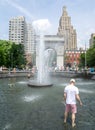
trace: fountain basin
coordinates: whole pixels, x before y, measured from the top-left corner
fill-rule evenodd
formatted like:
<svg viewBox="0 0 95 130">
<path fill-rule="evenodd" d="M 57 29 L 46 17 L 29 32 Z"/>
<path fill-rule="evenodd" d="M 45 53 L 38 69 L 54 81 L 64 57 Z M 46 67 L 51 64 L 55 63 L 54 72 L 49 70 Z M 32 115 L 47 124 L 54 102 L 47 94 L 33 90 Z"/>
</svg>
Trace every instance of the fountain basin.
<svg viewBox="0 0 95 130">
<path fill-rule="evenodd" d="M 30 87 L 50 87 L 54 85 L 50 83 L 43 83 L 45 82 L 42 83 L 38 82 L 34 81 L 36 82 L 32 81 L 34 82 L 30 81 L 30 83 L 29 81 L 27 85 Z"/>
</svg>

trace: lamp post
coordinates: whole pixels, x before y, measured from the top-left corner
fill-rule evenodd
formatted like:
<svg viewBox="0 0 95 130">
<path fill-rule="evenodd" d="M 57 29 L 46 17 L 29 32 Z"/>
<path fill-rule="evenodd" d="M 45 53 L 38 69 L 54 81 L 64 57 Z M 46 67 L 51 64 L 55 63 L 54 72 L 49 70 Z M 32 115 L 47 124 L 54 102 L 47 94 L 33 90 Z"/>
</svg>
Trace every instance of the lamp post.
<svg viewBox="0 0 95 130">
<path fill-rule="evenodd" d="M 86 52 L 86 42 L 85 44 L 85 76 L 87 76 L 88 75 L 87 70 L 87 63 Z"/>
<path fill-rule="evenodd" d="M 85 71 L 87 68 L 86 69 L 87 66 L 86 55 L 86 42 L 85 45 Z"/>
</svg>

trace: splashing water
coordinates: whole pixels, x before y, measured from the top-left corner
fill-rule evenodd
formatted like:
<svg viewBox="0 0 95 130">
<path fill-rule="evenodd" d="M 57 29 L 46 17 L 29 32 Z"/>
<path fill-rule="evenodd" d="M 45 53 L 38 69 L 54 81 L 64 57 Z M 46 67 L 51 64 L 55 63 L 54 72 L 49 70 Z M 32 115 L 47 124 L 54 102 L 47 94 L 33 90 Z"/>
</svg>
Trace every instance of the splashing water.
<svg viewBox="0 0 95 130">
<path fill-rule="evenodd" d="M 31 96 L 26 96 L 24 97 L 24 101 L 29 102 L 31 102 L 36 100 L 41 97 L 39 95 L 35 96 L 37 95 L 33 95 Z"/>
<path fill-rule="evenodd" d="M 48 78 L 48 66 L 46 66 L 45 61 L 45 57 L 46 59 L 45 55 L 44 51 L 45 53 L 44 36 L 43 34 L 45 30 L 47 27 L 46 25 L 48 25 L 47 22 L 48 24 L 47 20 L 43 20 L 45 21 L 38 21 L 34 23 L 36 24 L 34 24 L 36 28 L 35 27 L 36 30 L 39 34 L 39 38 L 37 42 L 39 43 L 37 43 L 38 49 L 38 53 L 37 51 L 38 55 L 37 64 L 38 69 L 37 80 L 33 82 L 29 82 L 28 85 L 29 86 L 50 86 Z"/>
<path fill-rule="evenodd" d="M 38 82 L 41 83 L 45 81 L 46 81 L 47 77 L 46 78 L 47 73 L 46 75 L 47 72 L 45 66 L 44 53 L 45 48 L 44 43 L 44 38 L 42 32 L 40 35 L 39 51 L 39 56 L 38 60 L 39 58 L 38 63 L 39 61 L 38 70 Z"/>
</svg>

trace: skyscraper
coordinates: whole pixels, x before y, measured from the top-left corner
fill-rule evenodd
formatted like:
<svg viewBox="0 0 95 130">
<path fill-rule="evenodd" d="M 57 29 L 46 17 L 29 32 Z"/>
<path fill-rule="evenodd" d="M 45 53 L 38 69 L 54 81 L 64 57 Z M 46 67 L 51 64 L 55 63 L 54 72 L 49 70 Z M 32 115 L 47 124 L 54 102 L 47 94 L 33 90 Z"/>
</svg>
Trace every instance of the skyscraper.
<svg viewBox="0 0 95 130">
<path fill-rule="evenodd" d="M 95 33 L 93 33 L 92 32 L 91 37 L 89 41 L 89 47 L 92 47 L 95 42 Z"/>
<path fill-rule="evenodd" d="M 33 51 L 37 50 L 35 49 L 34 36 L 34 32 L 32 26 L 32 24 L 26 22 L 25 17 L 23 16 L 18 16 L 20 17 L 15 17 L 10 19 L 9 24 L 9 40 L 16 43 L 17 44 L 23 44 L 24 46 L 25 54 L 27 61 L 27 63 L 30 63 L 32 61 L 32 57 L 33 53 L 36 53 Z"/>
<path fill-rule="evenodd" d="M 36 47 L 35 40 L 34 30 L 32 24 L 30 23 L 26 23 L 25 31 L 26 29 L 25 34 L 25 50 L 27 62 L 27 64 L 30 64 L 32 62 L 33 64 L 34 60 L 34 55 L 36 51 Z"/>
<path fill-rule="evenodd" d="M 65 6 L 63 8 L 63 12 L 61 18 L 60 17 L 59 24 L 58 31 L 57 35 L 62 36 L 63 36 L 65 41 L 64 48 L 66 50 L 78 49 L 77 48 L 77 36 L 76 31 L 71 24 L 71 17 L 69 17 Z"/>
<path fill-rule="evenodd" d="M 34 36 L 34 30 L 31 23 L 26 23 L 26 27 L 25 31 L 26 29 L 25 34 L 25 52 L 28 53 L 33 53 L 35 49 Z"/>
<path fill-rule="evenodd" d="M 25 42 L 25 23 L 26 25 L 25 21 L 25 17 L 23 16 L 18 16 L 20 17 L 15 17 L 11 19 L 10 18 L 9 25 L 9 40 L 15 42 L 17 44 L 23 44 L 24 46 Z"/>
</svg>

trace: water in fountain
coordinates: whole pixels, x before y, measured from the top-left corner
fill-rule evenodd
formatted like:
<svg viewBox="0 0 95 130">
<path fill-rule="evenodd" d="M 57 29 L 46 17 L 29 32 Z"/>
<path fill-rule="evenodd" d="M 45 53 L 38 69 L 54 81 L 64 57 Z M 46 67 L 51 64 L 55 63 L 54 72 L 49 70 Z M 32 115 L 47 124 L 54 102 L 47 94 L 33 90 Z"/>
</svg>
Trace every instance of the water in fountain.
<svg viewBox="0 0 95 130">
<path fill-rule="evenodd" d="M 51 77 L 52 83 L 53 83 L 53 87 L 49 88 L 50 87 L 44 88 L 46 87 L 41 88 L 33 89 L 35 88 L 26 87 L 27 79 L 28 78 L 22 77 L 11 78 L 12 83 L 16 85 L 11 87 L 8 85 L 11 81 L 7 78 L 4 78 L 0 79 L 0 105 L 1 103 L 0 110 L 0 130 L 51 130 L 73 130 L 71 127 L 71 116 L 68 117 L 67 124 L 63 126 L 63 113 L 65 110 L 65 104 L 63 101 L 63 95 L 64 87 L 69 83 L 70 79 L 68 76 L 68 78 L 64 77 L 64 79 L 60 74 L 59 78 L 57 75 Z M 95 106 L 92 104 L 95 104 L 95 80 L 76 78 L 76 85 L 79 89 L 81 97 L 83 102 L 83 106 L 81 108 L 78 103 L 78 109 L 76 121 L 76 126 L 75 130 L 94 130 L 95 128 Z"/>
<path fill-rule="evenodd" d="M 38 81 L 40 84 L 44 82 L 47 82 L 47 69 L 45 65 L 45 58 L 44 53 L 45 49 L 44 40 L 43 41 L 44 38 L 42 32 L 40 36 L 39 48 L 39 52 L 38 65 L 39 63 L 38 68 Z"/>
<path fill-rule="evenodd" d="M 50 56 L 49 55 L 47 52 L 45 52 L 44 37 L 42 33 L 40 35 L 39 44 L 37 45 L 39 45 L 38 49 L 39 53 L 38 51 L 39 54 L 38 59 L 38 71 L 37 80 L 36 81 L 32 81 L 31 83 L 31 80 L 28 84 L 28 86 L 34 86 L 32 87 L 37 86 L 52 86 L 51 82 L 50 84 L 49 81 L 48 74 L 48 70 L 49 66 L 47 65 L 49 65 L 48 61 L 50 60 L 48 60 Z"/>
</svg>

